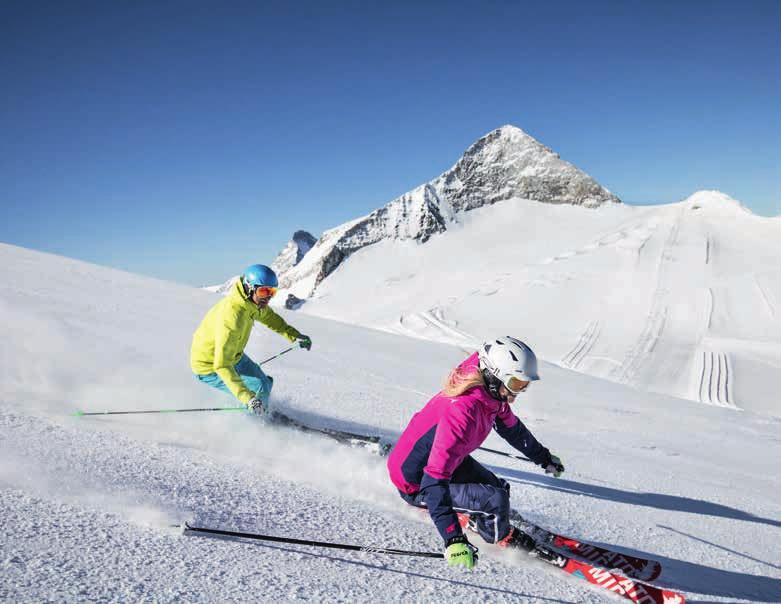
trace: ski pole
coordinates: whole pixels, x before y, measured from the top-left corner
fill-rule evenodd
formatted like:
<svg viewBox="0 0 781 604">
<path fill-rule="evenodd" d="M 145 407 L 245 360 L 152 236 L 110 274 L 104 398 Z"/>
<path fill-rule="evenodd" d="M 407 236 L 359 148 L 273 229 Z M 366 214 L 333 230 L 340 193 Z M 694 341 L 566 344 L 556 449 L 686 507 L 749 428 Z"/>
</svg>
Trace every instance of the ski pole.
<svg viewBox="0 0 781 604">
<path fill-rule="evenodd" d="M 205 408 L 174 409 L 152 410 L 126 411 L 109 411 L 91 412 L 77 411 L 72 415 L 80 417 L 83 416 L 106 415 L 148 414 L 159 413 L 173 413 L 194 412 L 217 411 L 246 411 L 248 407 L 244 406 L 239 407 L 227 407 Z"/>
<path fill-rule="evenodd" d="M 106 415 L 148 414 L 153 413 L 170 413 L 193 412 L 218 411 L 246 411 L 248 407 L 241 406 L 239 407 L 194 408 L 186 409 L 143 410 L 139 411 L 113 411 L 91 412 L 76 411 L 74 415 L 79 417 L 83 416 Z M 297 347 L 292 346 L 271 357 L 257 364 L 262 365 L 291 351 Z"/>
<path fill-rule="evenodd" d="M 185 522 L 183 526 L 185 534 L 191 533 L 202 536 L 211 535 L 259 540 L 327 548 L 373 553 L 401 555 L 434 558 L 444 558 L 444 554 L 436 552 L 424 552 L 377 547 L 308 540 L 241 532 L 230 531 L 201 527 L 194 527 Z"/>
<path fill-rule="evenodd" d="M 265 364 L 272 360 L 281 356 L 287 353 L 296 348 L 296 346 L 292 346 L 273 356 L 266 359 L 258 364 L 260 366 Z"/>
<path fill-rule="evenodd" d="M 508 457 L 518 460 L 534 463 L 533 461 L 526 457 L 505 452 L 488 448 L 483 447 L 479 447 L 479 450 L 488 452 Z"/>
</svg>

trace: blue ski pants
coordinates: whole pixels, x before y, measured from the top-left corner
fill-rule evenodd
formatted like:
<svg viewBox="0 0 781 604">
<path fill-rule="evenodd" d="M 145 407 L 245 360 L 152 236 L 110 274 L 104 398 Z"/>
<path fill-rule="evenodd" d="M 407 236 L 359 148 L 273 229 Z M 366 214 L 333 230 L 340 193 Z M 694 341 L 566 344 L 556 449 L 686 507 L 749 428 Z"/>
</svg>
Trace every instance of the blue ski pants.
<svg viewBox="0 0 781 604">
<path fill-rule="evenodd" d="M 509 483 L 495 475 L 469 455 L 454 472 L 449 483 L 449 487 L 453 508 L 458 513 L 467 513 L 476 524 L 476 528 L 483 539 L 489 543 L 495 543 L 507 536 L 510 530 L 509 516 L 510 512 Z M 400 491 L 401 497 L 410 504 L 422 508 L 426 507 L 421 493 L 407 494 Z"/>
<path fill-rule="evenodd" d="M 242 354 L 240 360 L 234 367 L 247 388 L 257 394 L 255 395 L 265 403 L 268 402 L 273 384 L 273 379 L 266 375 L 262 370 L 258 364 L 245 354 Z M 216 372 L 204 375 L 196 375 L 198 380 L 208 385 L 230 394 L 232 394 L 226 385 Z"/>
</svg>

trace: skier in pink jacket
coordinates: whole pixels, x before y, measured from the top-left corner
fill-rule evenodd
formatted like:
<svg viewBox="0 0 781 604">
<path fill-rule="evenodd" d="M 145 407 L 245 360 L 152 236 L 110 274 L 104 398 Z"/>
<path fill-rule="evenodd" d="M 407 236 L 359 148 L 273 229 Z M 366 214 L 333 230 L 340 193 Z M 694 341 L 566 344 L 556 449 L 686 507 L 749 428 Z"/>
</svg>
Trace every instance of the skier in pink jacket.
<svg viewBox="0 0 781 604">
<path fill-rule="evenodd" d="M 557 478 L 565 470 L 561 460 L 540 444 L 510 408 L 517 395 L 526 390 L 531 382 L 539 379 L 536 356 L 532 350 L 520 340 L 508 336 L 489 341 L 452 371 L 442 391 L 433 398 L 413 417 L 392 451 L 387 464 L 391 479 L 403 499 L 412 505 L 426 508 L 445 543 L 445 557 L 450 565 L 462 565 L 471 570 L 476 561 L 475 550 L 463 533 L 458 517 L 465 520 L 489 543 L 530 550 L 534 543 L 529 536 L 510 524 L 509 483 L 495 475 L 469 455 L 485 441 L 492 428 L 510 444 Z"/>
</svg>

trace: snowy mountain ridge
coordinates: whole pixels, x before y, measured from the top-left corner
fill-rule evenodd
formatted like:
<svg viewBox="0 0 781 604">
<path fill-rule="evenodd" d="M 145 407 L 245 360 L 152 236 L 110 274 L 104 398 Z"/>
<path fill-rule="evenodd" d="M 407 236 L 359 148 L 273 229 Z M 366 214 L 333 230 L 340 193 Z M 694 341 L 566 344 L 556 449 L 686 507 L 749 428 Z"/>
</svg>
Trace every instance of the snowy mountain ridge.
<svg viewBox="0 0 781 604">
<path fill-rule="evenodd" d="M 472 145 L 452 169 L 368 215 L 326 231 L 312 247 L 292 240 L 273 263 L 280 277 L 281 298 L 291 300 L 287 307 L 346 322 L 459 345 L 476 346 L 487 333 L 506 332 L 528 339 L 543 358 L 579 371 L 636 387 L 715 405 L 781 414 L 781 409 L 767 393 L 765 385 L 781 377 L 781 219 L 755 216 L 742 203 L 719 191 L 698 191 L 679 203 L 656 206 L 627 206 L 518 128 L 507 126 L 493 131 Z M 519 190 L 531 195 L 533 188 L 548 202 L 507 195 Z M 371 291 L 371 304 L 355 304 L 365 299 Z"/>
<path fill-rule="evenodd" d="M 452 212 L 461 212 L 512 198 L 521 198 L 550 203 L 560 203 L 596 207 L 606 203 L 621 203 L 617 197 L 583 172 L 519 128 L 508 124 L 489 133 L 474 143 L 465 153 L 455 166 L 433 181 L 433 188 L 441 199 L 446 199 Z"/>
<path fill-rule="evenodd" d="M 300 297 L 309 297 L 318 285 L 348 257 L 362 248 L 387 240 L 426 242 L 435 234 L 444 232 L 465 212 L 513 198 L 524 198 L 546 203 L 576 205 L 595 208 L 607 203 L 620 203 L 619 199 L 589 176 L 515 126 L 506 125 L 487 134 L 471 145 L 454 166 L 436 178 L 395 199 L 370 214 L 326 231 L 302 262 L 294 266 L 280 264 L 280 287 Z"/>
<path fill-rule="evenodd" d="M 358 251 L 323 283 L 303 307 L 303 312 L 411 336 L 475 347 L 489 333 L 511 333 L 529 342 L 540 356 L 562 366 L 645 390 L 665 393 L 711 405 L 781 414 L 781 409 L 770 385 L 781 379 L 781 219 L 755 216 L 739 202 L 719 191 L 699 191 L 679 203 L 654 206 L 605 205 L 596 209 L 512 199 L 462 214 L 459 226 L 421 246 L 409 241 L 387 240 Z M 355 304 L 370 292 L 371 304 Z M 495 237 L 498 223 L 507 236 Z"/>
</svg>

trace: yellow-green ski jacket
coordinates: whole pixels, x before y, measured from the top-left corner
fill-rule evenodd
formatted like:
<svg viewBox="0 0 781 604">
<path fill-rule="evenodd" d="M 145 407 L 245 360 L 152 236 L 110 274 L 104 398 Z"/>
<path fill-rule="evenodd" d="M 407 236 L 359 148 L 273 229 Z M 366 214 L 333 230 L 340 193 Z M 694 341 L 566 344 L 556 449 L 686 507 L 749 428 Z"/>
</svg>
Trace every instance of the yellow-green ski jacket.
<svg viewBox="0 0 781 604">
<path fill-rule="evenodd" d="M 254 395 L 244 384 L 234 367 L 240 359 L 249 338 L 254 322 L 258 321 L 291 341 L 295 341 L 301 334 L 287 323 L 269 307 L 260 309 L 245 296 L 240 280 L 236 281 L 229 294 L 217 303 L 209 310 L 194 334 L 191 347 L 191 368 L 197 375 L 206 375 L 214 372 L 218 375 L 240 402 L 246 404 Z"/>
</svg>

